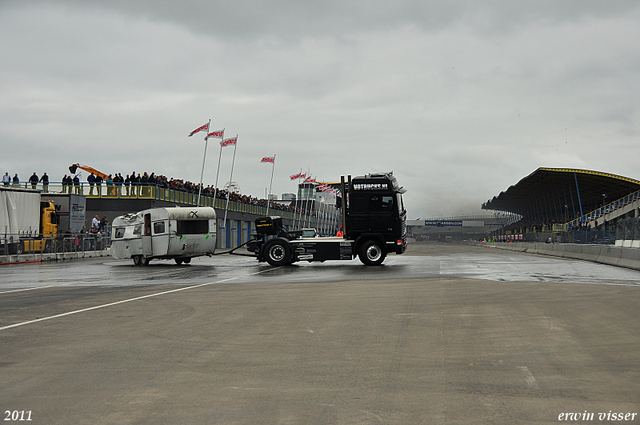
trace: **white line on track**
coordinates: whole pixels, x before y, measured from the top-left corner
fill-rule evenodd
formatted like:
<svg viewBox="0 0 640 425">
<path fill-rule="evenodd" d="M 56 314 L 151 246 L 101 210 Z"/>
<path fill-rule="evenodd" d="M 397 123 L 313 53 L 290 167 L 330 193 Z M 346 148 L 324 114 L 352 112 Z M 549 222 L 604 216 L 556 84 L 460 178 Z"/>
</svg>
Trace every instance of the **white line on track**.
<svg viewBox="0 0 640 425">
<path fill-rule="evenodd" d="M 45 286 L 39 287 L 34 287 L 28 288 L 18 289 L 0 292 L 0 294 L 5 294 L 18 292 L 34 290 L 42 289 L 47 288 L 53 287 L 56 285 L 49 285 Z"/>
<path fill-rule="evenodd" d="M 534 376 L 532 375 L 527 366 L 517 366 L 518 370 L 524 375 L 527 386 L 534 389 L 538 389 L 538 384 Z"/>
<path fill-rule="evenodd" d="M 278 268 L 271 268 L 246 275 L 227 278 L 219 281 L 211 282 L 160 292 L 123 300 L 87 308 L 54 315 L 33 320 L 0 327 L 0 331 L 19 327 L 40 322 L 59 318 L 72 315 L 100 309 L 140 300 L 183 291 L 202 287 L 210 285 L 218 284 L 244 277 L 256 275 L 269 271 L 275 270 Z M 31 288 L 34 289 L 41 289 L 39 288 Z"/>
</svg>

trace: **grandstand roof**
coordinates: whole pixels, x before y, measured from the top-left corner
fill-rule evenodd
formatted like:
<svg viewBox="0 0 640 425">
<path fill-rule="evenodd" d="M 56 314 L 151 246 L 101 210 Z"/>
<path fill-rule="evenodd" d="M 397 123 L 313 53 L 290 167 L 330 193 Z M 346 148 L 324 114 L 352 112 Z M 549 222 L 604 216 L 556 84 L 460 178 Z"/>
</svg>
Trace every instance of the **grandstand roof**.
<svg viewBox="0 0 640 425">
<path fill-rule="evenodd" d="M 640 190 L 640 181 L 629 178 L 602 172 L 578 169 L 558 168 L 539 168 L 528 176 L 482 205 L 483 209 L 508 212 L 518 214 L 532 221 L 549 222 L 553 220 L 560 222 L 566 222 L 601 206 L 605 203 L 612 202 L 629 194 Z"/>
</svg>

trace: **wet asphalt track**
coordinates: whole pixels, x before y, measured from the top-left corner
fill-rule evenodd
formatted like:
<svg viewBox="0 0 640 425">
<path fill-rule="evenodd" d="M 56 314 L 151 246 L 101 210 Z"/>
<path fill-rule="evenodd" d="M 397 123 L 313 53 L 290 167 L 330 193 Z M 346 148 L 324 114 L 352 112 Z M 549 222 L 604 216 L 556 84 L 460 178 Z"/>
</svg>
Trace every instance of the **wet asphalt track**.
<svg viewBox="0 0 640 425">
<path fill-rule="evenodd" d="M 304 264 L 274 269 L 251 258 L 224 256 L 196 259 L 187 267 L 160 260 L 145 268 L 107 258 L 2 267 L 0 274 L 0 408 L 9 420 L 14 411 L 29 411 L 33 424 L 101 423 L 394 423 L 556 423 L 562 413 L 625 413 L 629 423 L 639 423 L 640 403 L 640 272 L 585 262 L 530 255 L 471 246 L 425 244 L 412 246 L 406 256 L 389 256 L 382 267 L 364 267 L 357 261 Z"/>
</svg>

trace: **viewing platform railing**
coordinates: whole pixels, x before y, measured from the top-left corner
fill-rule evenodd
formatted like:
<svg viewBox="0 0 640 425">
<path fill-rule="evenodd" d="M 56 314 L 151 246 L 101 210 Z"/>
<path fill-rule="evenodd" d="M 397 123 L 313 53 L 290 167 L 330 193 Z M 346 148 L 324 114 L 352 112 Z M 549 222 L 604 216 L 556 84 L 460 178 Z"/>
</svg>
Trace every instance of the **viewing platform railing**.
<svg viewBox="0 0 640 425">
<path fill-rule="evenodd" d="M 198 193 L 184 190 L 168 188 L 148 184 L 112 185 L 101 184 L 93 186 L 86 182 L 81 182 L 76 185 L 67 185 L 60 182 L 51 182 L 45 186 L 41 183 L 34 185 L 27 182 L 23 182 L 17 185 L 11 184 L 9 187 L 39 190 L 43 193 L 60 194 L 73 194 L 84 195 L 88 198 L 117 199 L 142 199 L 166 201 L 185 205 L 196 205 L 198 200 Z M 228 211 L 260 215 L 267 215 L 267 206 L 229 200 Z M 200 198 L 200 206 L 213 207 L 217 209 L 226 209 L 227 200 L 206 194 L 202 194 Z M 301 215 L 272 205 L 269 209 L 269 214 L 280 216 L 284 219 L 295 219 Z M 302 216 L 309 216 L 303 212 Z"/>
</svg>

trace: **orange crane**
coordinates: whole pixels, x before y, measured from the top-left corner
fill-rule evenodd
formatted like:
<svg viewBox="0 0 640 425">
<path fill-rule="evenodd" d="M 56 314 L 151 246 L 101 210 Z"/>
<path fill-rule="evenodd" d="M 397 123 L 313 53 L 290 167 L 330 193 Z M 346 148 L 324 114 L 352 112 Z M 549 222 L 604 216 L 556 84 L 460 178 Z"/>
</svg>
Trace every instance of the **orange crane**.
<svg viewBox="0 0 640 425">
<path fill-rule="evenodd" d="M 70 165 L 69 169 L 72 174 L 75 174 L 78 168 L 79 168 L 88 172 L 93 173 L 97 176 L 99 175 L 105 182 L 109 174 L 106 174 L 86 165 L 82 165 L 78 163 Z"/>
</svg>

